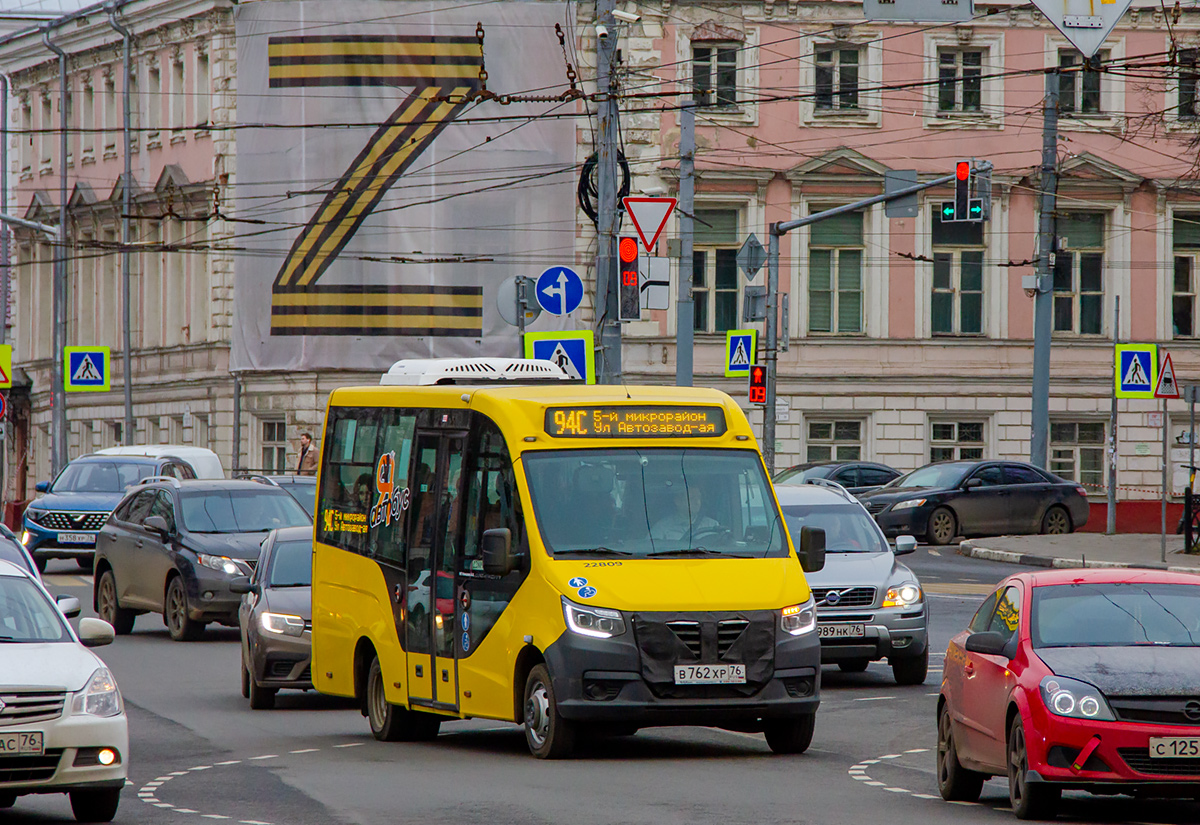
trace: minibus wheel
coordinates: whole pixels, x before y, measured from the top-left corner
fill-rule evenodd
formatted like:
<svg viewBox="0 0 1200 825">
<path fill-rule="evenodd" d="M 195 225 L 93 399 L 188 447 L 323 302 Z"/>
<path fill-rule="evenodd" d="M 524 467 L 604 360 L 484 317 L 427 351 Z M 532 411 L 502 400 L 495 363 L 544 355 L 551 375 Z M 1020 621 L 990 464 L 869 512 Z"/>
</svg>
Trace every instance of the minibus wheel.
<svg viewBox="0 0 1200 825">
<path fill-rule="evenodd" d="M 574 725 L 559 714 L 552 684 L 547 667 L 540 663 L 531 670 L 526 682 L 524 710 L 524 728 L 528 747 L 535 757 L 543 759 L 555 759 L 567 757 L 574 748 L 576 731 Z"/>
<path fill-rule="evenodd" d="M 764 731 L 767 744 L 776 754 L 799 754 L 805 752 L 811 743 L 815 727 L 815 713 L 808 713 L 797 717 L 782 719 L 766 720 Z"/>
<path fill-rule="evenodd" d="M 410 738 L 411 721 L 408 711 L 387 702 L 381 668 L 378 658 L 374 656 L 370 666 L 367 683 L 367 700 L 368 718 L 372 733 L 378 741 L 401 741 Z"/>
</svg>

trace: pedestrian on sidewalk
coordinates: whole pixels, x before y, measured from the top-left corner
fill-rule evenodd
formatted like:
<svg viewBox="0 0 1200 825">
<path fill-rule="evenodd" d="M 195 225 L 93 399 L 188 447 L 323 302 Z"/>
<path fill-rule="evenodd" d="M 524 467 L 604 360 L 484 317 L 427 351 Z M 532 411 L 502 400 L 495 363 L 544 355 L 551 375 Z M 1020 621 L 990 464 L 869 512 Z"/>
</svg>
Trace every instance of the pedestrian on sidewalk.
<svg viewBox="0 0 1200 825">
<path fill-rule="evenodd" d="M 305 432 L 300 435 L 300 452 L 296 472 L 299 475 L 311 476 L 316 474 L 317 466 L 317 455 L 315 450 L 312 446 L 312 437 L 310 433 Z"/>
</svg>

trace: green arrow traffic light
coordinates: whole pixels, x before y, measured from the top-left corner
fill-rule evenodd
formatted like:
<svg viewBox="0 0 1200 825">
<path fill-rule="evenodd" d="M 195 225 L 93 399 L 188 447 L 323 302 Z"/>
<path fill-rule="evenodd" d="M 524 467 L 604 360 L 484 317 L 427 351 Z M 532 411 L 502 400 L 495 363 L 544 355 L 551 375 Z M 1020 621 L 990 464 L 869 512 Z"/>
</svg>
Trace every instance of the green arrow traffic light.
<svg viewBox="0 0 1200 825">
<path fill-rule="evenodd" d="M 953 201 L 942 202 L 941 211 L 941 217 L 943 222 L 949 221 L 953 221 L 955 217 L 955 205 Z"/>
<path fill-rule="evenodd" d="M 982 219 L 983 209 L 982 207 L 982 199 L 971 199 L 968 203 L 968 216 L 970 220 L 978 221 Z"/>
</svg>

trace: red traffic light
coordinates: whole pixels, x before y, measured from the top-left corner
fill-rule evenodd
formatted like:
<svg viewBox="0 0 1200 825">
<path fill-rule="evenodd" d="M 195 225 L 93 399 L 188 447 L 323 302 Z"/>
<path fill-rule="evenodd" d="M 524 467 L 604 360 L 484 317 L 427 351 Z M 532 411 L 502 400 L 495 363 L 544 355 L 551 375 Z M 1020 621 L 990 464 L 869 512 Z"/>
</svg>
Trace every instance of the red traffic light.
<svg viewBox="0 0 1200 825">
<path fill-rule="evenodd" d="M 753 404 L 766 404 L 766 374 L 765 367 L 757 365 L 750 366 L 748 392 L 749 402 Z"/>
<path fill-rule="evenodd" d="M 621 261 L 625 263 L 630 263 L 636 261 L 638 257 L 638 247 L 637 240 L 633 237 L 622 237 L 619 242 L 619 256 Z"/>
<path fill-rule="evenodd" d="M 970 173 L 970 161 L 960 161 L 956 163 L 956 178 L 960 181 L 965 181 L 969 179 Z"/>
</svg>

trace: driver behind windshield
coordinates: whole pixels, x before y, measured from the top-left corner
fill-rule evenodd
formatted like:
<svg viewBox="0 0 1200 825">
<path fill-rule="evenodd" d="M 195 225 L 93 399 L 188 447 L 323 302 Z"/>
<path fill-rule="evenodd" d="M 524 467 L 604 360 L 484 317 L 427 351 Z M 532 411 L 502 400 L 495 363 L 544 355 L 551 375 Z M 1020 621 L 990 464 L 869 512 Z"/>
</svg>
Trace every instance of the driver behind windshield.
<svg viewBox="0 0 1200 825">
<path fill-rule="evenodd" d="M 704 514 L 702 490 L 698 487 L 668 482 L 668 512 L 654 523 L 650 531 L 652 538 L 671 541 L 680 540 L 695 534 L 713 530 L 719 526 L 716 520 Z"/>
</svg>

